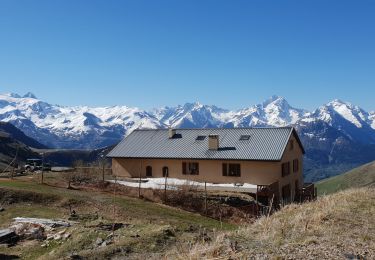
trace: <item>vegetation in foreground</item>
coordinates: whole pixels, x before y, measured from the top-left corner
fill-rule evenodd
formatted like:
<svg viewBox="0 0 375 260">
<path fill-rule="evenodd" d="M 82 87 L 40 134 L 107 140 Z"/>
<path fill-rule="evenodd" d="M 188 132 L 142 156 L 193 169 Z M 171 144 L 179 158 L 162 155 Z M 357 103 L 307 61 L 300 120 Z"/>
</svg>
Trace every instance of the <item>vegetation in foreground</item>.
<svg viewBox="0 0 375 260">
<path fill-rule="evenodd" d="M 375 161 L 370 163 L 369 163 L 356 168 L 346 173 L 326 179 L 315 184 L 318 190 L 318 195 L 329 194 L 342 190 L 347 189 L 353 187 L 375 187 Z"/>
<path fill-rule="evenodd" d="M 177 255 L 181 259 L 246 259 L 250 258 L 263 259 L 375 259 L 375 188 L 361 188 L 359 189 L 352 189 L 321 197 L 316 201 L 299 205 L 293 204 L 285 207 L 270 217 L 262 217 L 253 224 L 233 232 L 220 233 L 213 242 L 196 244 L 192 249 L 184 251 L 171 251 L 166 255 L 173 258 Z"/>
<path fill-rule="evenodd" d="M 0 213 L 0 228 L 8 228 L 14 217 L 30 217 L 67 219 L 70 215 L 70 210 L 74 209 L 79 217 L 77 222 L 65 230 L 56 230 L 70 234 L 69 238 L 65 240 L 53 240 L 49 242 L 34 240 L 21 241 L 12 247 L 0 246 L 0 258 L 7 256 L 19 257 L 23 259 L 68 259 L 73 256 L 88 259 L 124 258 L 131 259 L 158 259 L 170 248 L 188 247 L 198 241 L 214 236 L 213 234 L 219 230 L 228 230 L 237 228 L 233 225 L 218 221 L 195 214 L 160 204 L 149 202 L 143 200 L 96 191 L 87 191 L 62 188 L 46 185 L 42 185 L 31 178 L 25 177 L 21 179 L 9 180 L 0 179 L 0 204 L 6 209 Z M 111 224 L 113 223 L 123 223 L 124 227 L 115 230 L 103 230 L 97 227 L 103 224 Z M 111 243 L 104 245 L 101 241 L 105 241 L 111 236 Z"/>
<path fill-rule="evenodd" d="M 55 218 L 68 219 L 73 208 L 79 216 L 76 223 L 63 231 L 70 236 L 65 240 L 40 241 L 36 240 L 24 240 L 12 247 L 0 246 L 0 258 L 6 255 L 26 259 L 67 259 L 78 256 L 82 259 L 177 259 L 243 259 L 247 258 L 268 259 L 278 258 L 313 259 L 361 258 L 368 259 L 375 259 L 375 218 L 375 188 L 350 189 L 326 196 L 319 197 L 317 201 L 300 204 L 289 205 L 272 215 L 263 217 L 251 224 L 243 225 L 240 229 L 235 225 L 218 221 L 168 206 L 139 199 L 111 193 L 105 190 L 67 188 L 59 184 L 57 179 L 47 175 L 45 181 L 50 185 L 40 185 L 37 179 L 27 176 L 11 180 L 0 180 L 0 202 L 5 211 L 0 212 L 0 228 L 8 227 L 14 217 L 20 216 L 24 217 Z M 98 229 L 102 224 L 123 223 L 124 226 L 114 231 Z M 103 243 L 109 239 L 110 243 Z"/>
</svg>

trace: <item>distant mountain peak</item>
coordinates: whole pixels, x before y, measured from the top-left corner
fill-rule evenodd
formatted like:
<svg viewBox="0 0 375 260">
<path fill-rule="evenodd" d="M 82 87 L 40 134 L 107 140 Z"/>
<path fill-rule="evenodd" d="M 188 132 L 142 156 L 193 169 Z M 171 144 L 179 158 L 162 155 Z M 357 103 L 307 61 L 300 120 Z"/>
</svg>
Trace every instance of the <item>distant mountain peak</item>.
<svg viewBox="0 0 375 260">
<path fill-rule="evenodd" d="M 31 92 L 26 93 L 23 97 L 24 98 L 30 98 L 37 99 L 37 97 Z"/>
<path fill-rule="evenodd" d="M 287 100 L 283 97 L 277 95 L 273 95 L 267 99 L 262 103 L 263 105 L 263 107 L 265 107 L 272 103 L 277 104 L 286 104 L 284 103 L 288 104 Z"/>
<path fill-rule="evenodd" d="M 6 96 L 14 98 L 21 98 L 21 96 L 16 93 L 8 92 L 10 93 L 5 93 L 4 96 Z"/>
</svg>

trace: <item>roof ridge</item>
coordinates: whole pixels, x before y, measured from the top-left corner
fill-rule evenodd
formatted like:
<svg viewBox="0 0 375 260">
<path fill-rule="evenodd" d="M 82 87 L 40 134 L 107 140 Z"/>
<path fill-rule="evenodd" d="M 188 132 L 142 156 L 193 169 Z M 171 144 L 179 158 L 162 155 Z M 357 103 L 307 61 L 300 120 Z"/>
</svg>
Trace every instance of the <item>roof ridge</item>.
<svg viewBox="0 0 375 260">
<path fill-rule="evenodd" d="M 230 130 L 249 129 L 292 129 L 295 127 L 291 126 L 283 126 L 281 127 L 238 127 L 226 128 L 222 127 L 216 128 L 173 128 L 171 129 L 178 130 L 228 130 L 226 129 Z M 158 128 L 154 129 L 136 129 L 133 131 L 166 131 L 170 129 L 171 128 Z"/>
</svg>

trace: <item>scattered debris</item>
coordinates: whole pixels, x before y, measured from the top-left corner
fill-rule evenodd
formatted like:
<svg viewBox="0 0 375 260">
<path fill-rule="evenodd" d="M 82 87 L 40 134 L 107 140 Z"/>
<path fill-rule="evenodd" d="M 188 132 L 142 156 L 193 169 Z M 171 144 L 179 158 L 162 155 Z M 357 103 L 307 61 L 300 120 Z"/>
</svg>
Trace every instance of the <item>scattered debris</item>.
<svg viewBox="0 0 375 260">
<path fill-rule="evenodd" d="M 27 223 L 39 225 L 46 229 L 46 230 L 50 230 L 53 228 L 65 226 L 63 227 L 70 227 L 70 223 L 63 220 L 56 220 L 37 218 L 29 218 L 17 217 L 15 218 L 14 219 L 15 223 Z"/>
<path fill-rule="evenodd" d="M 39 240 L 43 240 L 46 238 L 45 233 L 45 229 L 41 225 L 30 223 L 16 223 L 16 224 L 10 227 L 21 239 L 29 240 L 33 240 L 35 239 Z"/>
<path fill-rule="evenodd" d="M 73 220 L 77 221 L 79 220 L 83 221 L 96 220 L 100 217 L 99 216 L 97 212 L 94 214 L 77 214 L 75 210 L 72 210 L 72 211 L 68 220 Z"/>
<path fill-rule="evenodd" d="M 96 225 L 86 226 L 88 228 L 95 228 L 99 230 L 106 231 L 114 231 L 124 227 L 132 226 L 130 224 L 118 223 L 104 223 L 100 222 L 100 223 Z"/>
<path fill-rule="evenodd" d="M 4 229 L 0 230 L 0 244 L 6 244 L 11 245 L 17 242 L 19 238 L 19 237 L 15 232 L 14 230 L 7 228 L 9 229 Z"/>
<path fill-rule="evenodd" d="M 101 230 L 110 231 L 114 231 L 119 229 L 125 226 L 123 223 L 115 223 L 105 224 L 101 223 L 96 226 L 96 227 Z"/>
<path fill-rule="evenodd" d="M 95 242 L 95 246 L 100 247 L 104 247 L 108 245 L 113 243 L 113 236 L 109 235 L 111 236 L 107 236 L 107 238 L 105 240 L 99 237 L 97 238 Z"/>
</svg>

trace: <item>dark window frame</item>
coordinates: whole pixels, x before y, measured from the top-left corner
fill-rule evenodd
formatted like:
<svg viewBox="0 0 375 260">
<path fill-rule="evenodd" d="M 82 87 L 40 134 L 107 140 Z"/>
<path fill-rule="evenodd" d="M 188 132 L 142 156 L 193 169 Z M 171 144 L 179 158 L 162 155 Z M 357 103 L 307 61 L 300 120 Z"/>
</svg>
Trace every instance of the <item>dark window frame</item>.
<svg viewBox="0 0 375 260">
<path fill-rule="evenodd" d="M 199 175 L 199 162 L 182 162 L 182 174 L 185 175 Z"/>
<path fill-rule="evenodd" d="M 241 177 L 241 164 L 239 163 L 223 163 L 222 166 L 222 174 L 223 176 L 234 177 Z"/>
<path fill-rule="evenodd" d="M 290 162 L 286 162 L 281 164 L 281 169 L 282 177 L 288 176 L 290 173 Z"/>
<path fill-rule="evenodd" d="M 146 169 L 146 177 L 152 177 L 152 166 L 147 166 Z"/>
</svg>

